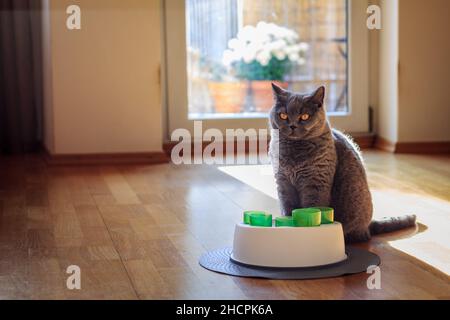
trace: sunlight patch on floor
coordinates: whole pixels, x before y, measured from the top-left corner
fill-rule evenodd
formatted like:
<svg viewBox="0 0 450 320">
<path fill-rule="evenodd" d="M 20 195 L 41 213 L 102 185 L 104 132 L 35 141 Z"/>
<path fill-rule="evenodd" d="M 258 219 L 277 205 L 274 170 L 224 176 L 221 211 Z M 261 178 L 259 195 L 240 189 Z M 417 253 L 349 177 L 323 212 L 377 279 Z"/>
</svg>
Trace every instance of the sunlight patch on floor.
<svg viewBox="0 0 450 320">
<path fill-rule="evenodd" d="M 407 214 L 416 214 L 418 222 L 425 226 L 425 230 L 406 238 L 388 240 L 389 245 L 396 249 L 408 254 L 432 266 L 449 275 L 450 275 L 450 202 L 424 194 L 408 193 L 393 189 L 372 190 L 374 209 L 374 218 L 381 218 L 384 216 L 395 216 Z"/>
<path fill-rule="evenodd" d="M 412 193 L 394 189 L 385 189 L 373 188 L 372 193 L 375 219 L 390 216 L 397 216 L 407 214 L 416 214 L 418 218 L 418 222 L 426 227 L 425 230 L 401 239 L 386 237 L 389 244 L 394 248 L 412 256 L 434 267 L 447 274 L 450 274 L 450 202 L 425 194 Z M 255 189 L 277 200 L 276 186 L 272 170 L 270 165 L 245 165 L 243 166 L 227 166 L 219 167 L 219 170 L 229 175 Z"/>
<path fill-rule="evenodd" d="M 253 188 L 275 199 L 278 199 L 275 181 L 273 174 L 272 165 L 243 165 L 241 166 L 224 166 L 217 168 L 221 171 L 244 183 Z"/>
</svg>

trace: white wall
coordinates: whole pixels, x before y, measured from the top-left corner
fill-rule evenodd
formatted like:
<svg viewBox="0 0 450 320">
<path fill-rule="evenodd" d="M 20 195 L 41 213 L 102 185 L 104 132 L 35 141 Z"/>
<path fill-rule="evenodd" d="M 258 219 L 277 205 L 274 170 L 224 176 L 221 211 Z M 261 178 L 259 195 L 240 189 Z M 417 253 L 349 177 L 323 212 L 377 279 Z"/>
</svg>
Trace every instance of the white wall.
<svg viewBox="0 0 450 320">
<path fill-rule="evenodd" d="M 160 0 L 50 0 L 48 17 L 43 26 L 47 25 L 46 51 L 44 60 L 47 64 L 46 85 L 46 146 L 53 154 L 122 153 L 162 151 L 162 114 L 159 72 L 161 57 Z M 72 4 L 78 4 L 82 10 L 82 30 L 71 31 L 66 28 L 66 8 Z"/>
<path fill-rule="evenodd" d="M 378 69 L 379 89 L 377 111 L 377 134 L 383 138 L 394 143 L 401 142 L 441 142 L 450 141 L 450 128 L 448 124 L 450 117 L 450 97 L 447 86 L 450 82 L 450 39 L 449 35 L 450 25 L 450 0 L 430 0 L 426 2 L 419 0 L 380 0 L 383 30 L 379 31 L 378 54 L 379 65 Z"/>
<path fill-rule="evenodd" d="M 392 142 L 397 142 L 398 132 L 398 72 L 398 14 L 398 0 L 381 0 L 380 4 L 382 12 L 382 30 L 379 31 L 379 55 L 378 59 L 379 63 L 379 68 L 378 72 L 379 78 L 379 82 L 378 86 L 379 92 L 377 113 L 378 117 L 377 125 L 378 135 Z"/>
<path fill-rule="evenodd" d="M 398 141 L 403 142 L 430 142 L 450 141 L 450 93 L 449 89 L 450 79 L 450 0 L 400 0 L 399 13 L 399 57 L 400 61 L 399 80 L 399 114 Z"/>
</svg>

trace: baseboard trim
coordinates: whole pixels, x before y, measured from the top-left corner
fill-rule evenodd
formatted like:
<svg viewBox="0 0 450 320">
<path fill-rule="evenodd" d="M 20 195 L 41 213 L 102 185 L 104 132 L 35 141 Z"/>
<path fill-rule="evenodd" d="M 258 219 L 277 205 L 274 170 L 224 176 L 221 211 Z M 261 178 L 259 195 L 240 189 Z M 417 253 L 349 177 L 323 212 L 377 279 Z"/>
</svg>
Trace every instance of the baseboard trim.
<svg viewBox="0 0 450 320">
<path fill-rule="evenodd" d="M 450 153 L 450 142 L 401 142 L 396 144 L 395 153 L 400 153 L 407 154 L 411 153 L 424 154 L 446 154 Z"/>
<path fill-rule="evenodd" d="M 89 165 L 148 164 L 147 165 L 169 163 L 172 149 L 179 143 L 176 142 L 167 142 L 163 144 L 163 152 L 125 153 L 80 154 L 53 154 L 44 149 L 44 158 L 47 164 L 51 166 Z M 370 133 L 357 133 L 350 134 L 361 149 L 365 149 L 374 148 L 392 153 L 403 154 L 450 154 L 450 142 L 402 142 L 394 143 L 386 139 Z M 245 141 L 245 152 L 248 153 L 249 149 L 249 141 Z M 207 142 L 203 142 L 203 149 L 210 144 Z M 236 155 L 237 143 L 235 140 L 234 151 Z M 192 154 L 195 149 L 192 147 Z M 225 145 L 223 149 L 226 153 Z"/>
<path fill-rule="evenodd" d="M 375 143 L 375 148 L 386 151 L 398 154 L 450 154 L 450 142 L 399 142 L 395 143 L 381 137 L 377 137 Z"/>
<path fill-rule="evenodd" d="M 386 139 L 379 136 L 376 136 L 374 146 L 374 148 L 384 151 L 391 152 L 391 153 L 395 152 L 396 148 L 396 144 Z"/>
<path fill-rule="evenodd" d="M 345 133 L 352 137 L 354 142 L 361 148 L 359 149 L 368 149 L 373 148 L 376 140 L 376 136 L 374 133 L 366 132 L 363 132 L 359 133 Z"/>
<path fill-rule="evenodd" d="M 84 165 L 124 165 L 145 164 L 150 165 L 168 163 L 169 159 L 165 152 L 154 152 L 132 153 L 117 153 L 95 154 L 52 154 L 46 151 L 44 159 L 49 166 L 61 166 Z"/>
</svg>

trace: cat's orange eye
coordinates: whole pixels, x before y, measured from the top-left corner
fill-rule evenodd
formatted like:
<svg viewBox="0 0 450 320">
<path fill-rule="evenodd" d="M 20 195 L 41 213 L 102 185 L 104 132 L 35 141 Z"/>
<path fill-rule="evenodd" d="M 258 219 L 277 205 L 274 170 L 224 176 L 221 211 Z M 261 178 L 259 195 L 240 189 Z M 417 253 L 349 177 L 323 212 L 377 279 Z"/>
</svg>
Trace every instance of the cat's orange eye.
<svg viewBox="0 0 450 320">
<path fill-rule="evenodd" d="M 307 121 L 310 117 L 310 115 L 308 114 L 304 114 L 300 115 L 299 119 L 303 121 Z"/>
<path fill-rule="evenodd" d="M 280 113 L 279 115 L 280 119 L 285 120 L 289 119 L 288 118 L 288 115 L 285 113 Z"/>
</svg>

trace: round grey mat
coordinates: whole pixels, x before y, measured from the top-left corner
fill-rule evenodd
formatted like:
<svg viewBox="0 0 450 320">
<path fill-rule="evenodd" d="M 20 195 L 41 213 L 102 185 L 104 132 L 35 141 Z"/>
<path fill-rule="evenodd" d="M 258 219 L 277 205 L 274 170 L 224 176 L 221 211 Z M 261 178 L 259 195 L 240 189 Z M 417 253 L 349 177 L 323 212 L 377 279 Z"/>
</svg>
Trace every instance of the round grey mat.
<svg viewBox="0 0 450 320">
<path fill-rule="evenodd" d="M 209 270 L 225 274 L 242 277 L 247 277 L 273 279 L 310 279 L 334 277 L 357 273 L 366 272 L 369 266 L 379 265 L 381 261 L 378 255 L 363 249 L 347 246 L 346 251 L 348 258 L 344 261 L 335 264 L 317 267 L 297 268 L 280 268 L 262 267 L 245 265 L 235 262 L 231 258 L 232 248 L 228 247 L 208 252 L 204 254 L 200 257 L 199 264 L 203 267 Z"/>
</svg>

